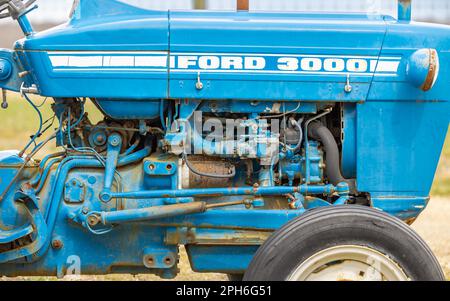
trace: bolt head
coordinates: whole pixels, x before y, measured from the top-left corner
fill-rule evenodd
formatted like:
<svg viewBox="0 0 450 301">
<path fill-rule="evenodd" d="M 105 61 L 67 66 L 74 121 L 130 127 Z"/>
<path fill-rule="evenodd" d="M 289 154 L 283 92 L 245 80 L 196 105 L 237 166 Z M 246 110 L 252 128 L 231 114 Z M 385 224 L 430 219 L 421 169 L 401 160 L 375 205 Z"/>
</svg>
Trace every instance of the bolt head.
<svg viewBox="0 0 450 301">
<path fill-rule="evenodd" d="M 61 240 L 57 239 L 56 239 L 52 241 L 52 248 L 56 250 L 58 250 L 62 248 L 63 246 L 63 244 Z"/>
</svg>

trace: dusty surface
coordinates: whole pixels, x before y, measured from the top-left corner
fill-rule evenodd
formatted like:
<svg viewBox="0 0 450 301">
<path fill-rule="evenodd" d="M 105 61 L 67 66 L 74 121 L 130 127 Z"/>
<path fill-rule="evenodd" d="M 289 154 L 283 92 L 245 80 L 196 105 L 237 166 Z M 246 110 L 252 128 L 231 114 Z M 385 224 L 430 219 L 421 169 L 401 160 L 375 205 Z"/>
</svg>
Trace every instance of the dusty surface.
<svg viewBox="0 0 450 301">
<path fill-rule="evenodd" d="M 434 252 L 441 264 L 446 274 L 446 278 L 450 280 L 450 231 L 448 230 L 450 225 L 450 197 L 441 197 L 439 198 L 433 198 L 428 207 L 414 224 L 413 227 L 429 245 Z"/>
</svg>

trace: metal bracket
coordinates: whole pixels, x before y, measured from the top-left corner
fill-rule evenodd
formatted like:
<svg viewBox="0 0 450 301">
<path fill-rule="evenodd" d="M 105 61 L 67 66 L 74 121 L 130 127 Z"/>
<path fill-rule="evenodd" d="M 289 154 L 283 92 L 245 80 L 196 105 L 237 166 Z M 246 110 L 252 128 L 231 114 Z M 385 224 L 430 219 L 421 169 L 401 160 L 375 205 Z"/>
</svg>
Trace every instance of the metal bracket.
<svg viewBox="0 0 450 301">
<path fill-rule="evenodd" d="M 122 148 L 122 139 L 119 134 L 115 133 L 110 136 L 108 140 L 107 155 L 105 167 L 104 187 L 103 191 L 100 196 L 100 199 L 104 202 L 109 202 L 110 198 L 109 199 L 109 194 L 111 191 L 117 166 L 121 148 Z"/>
</svg>

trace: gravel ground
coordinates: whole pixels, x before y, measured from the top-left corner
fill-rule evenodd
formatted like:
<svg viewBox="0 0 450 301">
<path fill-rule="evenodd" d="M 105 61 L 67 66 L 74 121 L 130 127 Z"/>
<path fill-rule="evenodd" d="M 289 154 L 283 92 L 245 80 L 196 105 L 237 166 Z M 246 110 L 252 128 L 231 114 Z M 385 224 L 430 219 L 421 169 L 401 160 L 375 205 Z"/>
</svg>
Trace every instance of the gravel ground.
<svg viewBox="0 0 450 301">
<path fill-rule="evenodd" d="M 448 228 L 450 224 L 450 197 L 433 198 L 432 199 L 428 207 L 413 225 L 413 227 L 429 245 L 434 252 L 441 264 L 446 274 L 447 279 L 450 280 L 450 232 Z"/>
</svg>

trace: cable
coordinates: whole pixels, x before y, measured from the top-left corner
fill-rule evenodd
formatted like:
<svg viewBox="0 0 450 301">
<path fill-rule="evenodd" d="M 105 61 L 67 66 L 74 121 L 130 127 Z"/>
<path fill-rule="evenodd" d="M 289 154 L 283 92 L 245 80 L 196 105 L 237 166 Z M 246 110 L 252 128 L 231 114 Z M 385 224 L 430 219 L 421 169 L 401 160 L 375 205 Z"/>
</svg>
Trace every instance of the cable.
<svg viewBox="0 0 450 301">
<path fill-rule="evenodd" d="M 23 95 L 26 100 L 33 108 L 38 114 L 39 118 L 39 127 L 35 135 L 31 137 L 31 139 L 29 142 L 19 154 L 19 157 L 22 157 L 24 154 L 33 143 L 36 144 L 35 142 L 36 138 L 40 137 L 43 125 L 43 119 L 42 114 L 39 109 L 31 100 L 26 93 L 21 94 Z"/>
<path fill-rule="evenodd" d="M 285 142 L 283 143 L 281 143 L 286 149 L 294 152 L 300 149 L 303 143 L 303 129 L 301 126 L 304 120 L 304 118 L 302 118 L 298 121 L 292 118 L 290 121 L 298 130 L 299 132 L 299 140 L 296 146 L 294 147 L 287 145 L 286 140 L 286 136 L 285 138 Z"/>
<path fill-rule="evenodd" d="M 87 229 L 92 233 L 95 235 L 104 235 L 109 233 L 114 229 L 114 225 L 111 225 L 109 228 L 96 230 L 91 227 L 88 221 L 85 224 Z M 100 213 L 96 212 L 91 212 L 91 213 L 87 215 L 87 220 L 89 220 L 89 217 L 93 215 L 100 215 Z"/>
<path fill-rule="evenodd" d="M 293 110 L 291 111 L 285 112 L 279 115 L 260 116 L 257 117 L 257 119 L 268 118 L 266 117 L 273 118 L 278 118 L 283 117 L 290 114 L 294 113 L 300 108 L 301 104 L 300 102 L 297 107 Z"/>
</svg>

